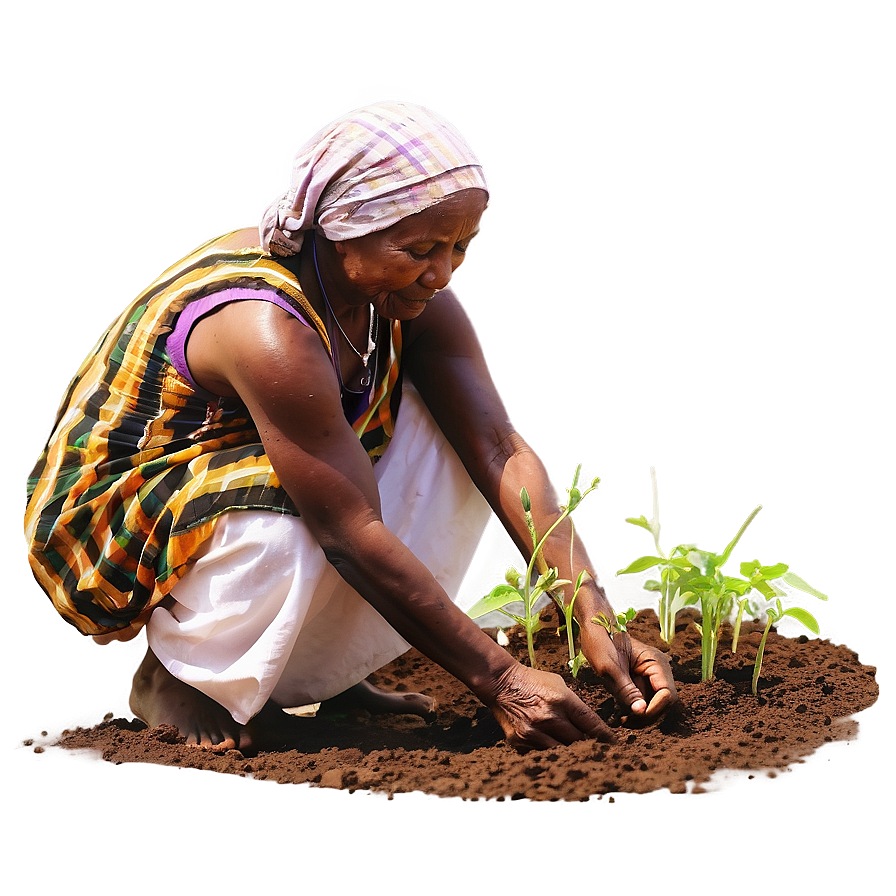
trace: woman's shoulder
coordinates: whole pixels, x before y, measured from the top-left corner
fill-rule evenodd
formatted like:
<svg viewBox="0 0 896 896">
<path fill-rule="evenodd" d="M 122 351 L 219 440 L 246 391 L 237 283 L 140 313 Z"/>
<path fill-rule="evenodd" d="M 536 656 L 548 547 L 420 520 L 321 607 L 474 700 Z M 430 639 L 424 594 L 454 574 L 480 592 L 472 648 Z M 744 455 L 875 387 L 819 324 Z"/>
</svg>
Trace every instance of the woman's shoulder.
<svg viewBox="0 0 896 896">
<path fill-rule="evenodd" d="M 254 249 L 261 253 L 260 235 L 257 228 L 242 228 L 224 234 L 210 240 L 204 246 L 213 246 L 221 250 L 237 252 Z"/>
</svg>

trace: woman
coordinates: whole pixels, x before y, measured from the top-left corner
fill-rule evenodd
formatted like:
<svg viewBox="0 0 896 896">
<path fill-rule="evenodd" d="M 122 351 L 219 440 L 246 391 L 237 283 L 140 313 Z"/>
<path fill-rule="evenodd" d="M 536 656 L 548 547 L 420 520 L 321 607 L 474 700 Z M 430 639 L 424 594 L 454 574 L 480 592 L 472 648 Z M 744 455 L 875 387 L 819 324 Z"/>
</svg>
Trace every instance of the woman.
<svg viewBox="0 0 896 896">
<path fill-rule="evenodd" d="M 377 104 L 349 114 L 323 129 L 298 152 L 289 191 L 267 210 L 259 231 L 237 231 L 205 245 L 166 272 L 121 315 L 82 366 L 63 401 L 53 434 L 30 480 L 26 528 L 35 576 L 66 619 L 98 640 L 128 639 L 146 623 L 149 649 L 134 680 L 131 709 L 149 725 L 175 724 L 190 743 L 213 748 L 248 747 L 263 740 L 267 708 L 319 702 L 351 688 L 393 710 L 396 701 L 361 684 L 367 675 L 413 645 L 463 682 L 494 714 L 512 745 L 524 750 L 610 734 L 597 715 L 552 675 L 519 665 L 451 602 L 491 507 L 524 553 L 529 539 L 518 496 L 525 484 L 539 532 L 558 515 L 558 503 L 543 466 L 513 428 L 493 384 L 469 320 L 448 284 L 476 235 L 489 196 L 480 165 L 457 130 L 429 110 L 406 104 Z M 583 652 L 628 715 L 654 719 L 676 699 L 671 674 L 662 654 L 589 622 L 611 607 L 596 580 L 585 587 L 576 601 Z M 543 554 L 568 580 L 592 566 L 579 540 L 570 558 L 570 530 L 559 527 Z M 430 708 L 420 695 L 409 700 L 414 712 Z"/>
</svg>

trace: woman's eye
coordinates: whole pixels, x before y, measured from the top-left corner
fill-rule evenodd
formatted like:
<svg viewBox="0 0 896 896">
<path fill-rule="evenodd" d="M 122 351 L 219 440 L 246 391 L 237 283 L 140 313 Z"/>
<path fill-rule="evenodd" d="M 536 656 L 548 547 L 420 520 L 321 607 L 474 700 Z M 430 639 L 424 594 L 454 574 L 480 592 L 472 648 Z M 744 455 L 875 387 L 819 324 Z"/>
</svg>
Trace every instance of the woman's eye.
<svg viewBox="0 0 896 896">
<path fill-rule="evenodd" d="M 423 249 L 419 247 L 412 247 L 405 250 L 410 256 L 416 260 L 422 260 L 426 259 L 431 251 L 431 249 Z"/>
</svg>

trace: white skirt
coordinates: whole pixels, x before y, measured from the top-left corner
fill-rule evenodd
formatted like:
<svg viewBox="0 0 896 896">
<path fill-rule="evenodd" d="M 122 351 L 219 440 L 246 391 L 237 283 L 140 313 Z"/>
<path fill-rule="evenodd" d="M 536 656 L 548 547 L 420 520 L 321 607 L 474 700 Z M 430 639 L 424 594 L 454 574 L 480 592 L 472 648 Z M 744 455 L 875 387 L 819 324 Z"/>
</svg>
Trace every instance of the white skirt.
<svg viewBox="0 0 896 896">
<path fill-rule="evenodd" d="M 223 705 L 238 723 L 247 723 L 269 699 L 284 707 L 303 706 L 337 695 L 407 650 L 410 645 L 332 568 L 301 518 L 269 511 L 237 510 L 224 513 L 194 563 L 174 589 L 170 600 L 155 609 L 146 628 L 151 650 L 170 673 Z M 382 459 L 374 467 L 385 525 L 426 565 L 451 598 L 455 599 L 491 511 L 416 392 L 406 384 L 394 436 Z"/>
</svg>

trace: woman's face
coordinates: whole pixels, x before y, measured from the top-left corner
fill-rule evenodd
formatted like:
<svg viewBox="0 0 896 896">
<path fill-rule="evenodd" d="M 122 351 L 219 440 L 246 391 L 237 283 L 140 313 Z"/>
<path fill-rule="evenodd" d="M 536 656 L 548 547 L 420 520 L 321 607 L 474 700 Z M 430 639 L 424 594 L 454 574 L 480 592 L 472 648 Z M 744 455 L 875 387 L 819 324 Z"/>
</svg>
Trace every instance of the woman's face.
<svg viewBox="0 0 896 896">
<path fill-rule="evenodd" d="M 478 231 L 479 221 L 487 203 L 485 191 L 469 189 L 454 194 L 423 211 L 405 218 L 387 229 L 354 239 L 331 243 L 338 262 L 329 269 L 338 295 L 348 305 L 373 304 L 378 314 L 389 319 L 402 320 L 414 318 L 422 312 L 435 293 L 447 286 L 453 273 L 463 261 L 469 244 Z"/>
</svg>

